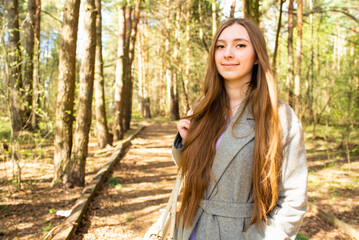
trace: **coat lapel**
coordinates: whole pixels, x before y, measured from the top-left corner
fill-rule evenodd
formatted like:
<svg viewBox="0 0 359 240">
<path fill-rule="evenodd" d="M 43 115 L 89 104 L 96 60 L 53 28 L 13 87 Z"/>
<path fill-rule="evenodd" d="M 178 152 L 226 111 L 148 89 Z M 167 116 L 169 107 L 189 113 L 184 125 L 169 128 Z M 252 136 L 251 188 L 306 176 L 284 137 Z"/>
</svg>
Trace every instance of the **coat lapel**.
<svg viewBox="0 0 359 240">
<path fill-rule="evenodd" d="M 212 173 L 214 178 L 218 182 L 228 166 L 234 158 L 239 151 L 250 141 L 254 138 L 254 120 L 252 115 L 249 110 L 249 106 L 247 106 L 239 122 L 233 127 L 234 122 L 239 116 L 242 110 L 243 104 L 237 111 L 225 132 L 218 146 L 212 167 Z M 216 186 L 213 180 L 211 180 L 207 189 L 206 199 L 208 199 L 212 196 Z"/>
</svg>

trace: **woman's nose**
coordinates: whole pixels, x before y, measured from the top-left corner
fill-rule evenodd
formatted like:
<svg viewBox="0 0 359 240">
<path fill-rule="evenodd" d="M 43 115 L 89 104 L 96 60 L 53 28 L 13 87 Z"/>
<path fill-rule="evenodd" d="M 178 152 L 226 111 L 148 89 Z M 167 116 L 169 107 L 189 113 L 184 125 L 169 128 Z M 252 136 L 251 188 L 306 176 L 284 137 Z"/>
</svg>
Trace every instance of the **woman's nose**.
<svg viewBox="0 0 359 240">
<path fill-rule="evenodd" d="M 224 55 L 225 58 L 232 58 L 233 57 L 233 53 L 231 48 L 229 47 L 228 46 L 225 50 Z"/>
</svg>

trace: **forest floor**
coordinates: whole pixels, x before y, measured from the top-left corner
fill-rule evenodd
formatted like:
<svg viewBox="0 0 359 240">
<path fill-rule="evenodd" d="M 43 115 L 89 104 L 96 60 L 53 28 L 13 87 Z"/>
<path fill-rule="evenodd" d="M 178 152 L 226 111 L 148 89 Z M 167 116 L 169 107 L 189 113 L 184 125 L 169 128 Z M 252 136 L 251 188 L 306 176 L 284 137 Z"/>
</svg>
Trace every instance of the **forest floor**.
<svg viewBox="0 0 359 240">
<path fill-rule="evenodd" d="M 132 145 L 126 154 L 114 168 L 112 175 L 102 186 L 92 202 L 86 215 L 73 239 L 141 239 L 146 231 L 159 216 L 161 208 L 165 208 L 172 187 L 176 176 L 176 168 L 172 160 L 170 151 L 172 142 L 176 132 L 175 123 L 149 123 L 147 127 L 132 141 Z M 45 146 L 41 157 L 33 161 L 22 161 L 23 189 L 17 192 L 15 184 L 8 179 L 10 166 L 0 162 L 0 239 L 12 240 L 21 239 L 40 239 L 50 230 L 61 223 L 63 218 L 56 215 L 56 211 L 70 209 L 83 190 L 79 188 L 69 189 L 50 188 L 53 171 L 53 151 L 51 147 L 53 140 L 49 140 L 49 145 Z M 358 226 L 359 220 L 359 152 L 351 152 L 351 164 L 347 163 L 346 152 L 340 149 L 338 142 L 312 136 L 307 133 L 306 138 L 306 145 L 309 171 L 308 186 L 308 200 L 329 213 L 333 214 L 344 222 Z M 332 226 L 314 213 L 308 211 L 305 216 L 304 221 L 297 239 L 312 239 L 316 240 L 333 239 L 352 239 L 339 229 Z M 90 182 L 112 153 L 113 148 L 101 149 L 97 148 L 93 138 L 90 143 L 89 156 L 86 167 L 86 183 Z M 354 149 L 355 145 L 349 148 Z"/>
</svg>

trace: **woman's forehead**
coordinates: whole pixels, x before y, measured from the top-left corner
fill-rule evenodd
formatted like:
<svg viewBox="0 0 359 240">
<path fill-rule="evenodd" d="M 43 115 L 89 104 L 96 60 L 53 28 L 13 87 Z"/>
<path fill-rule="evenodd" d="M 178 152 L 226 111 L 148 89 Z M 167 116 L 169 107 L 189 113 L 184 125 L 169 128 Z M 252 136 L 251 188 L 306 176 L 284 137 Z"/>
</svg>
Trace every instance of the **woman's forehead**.
<svg viewBox="0 0 359 240">
<path fill-rule="evenodd" d="M 246 29 L 246 28 L 239 24 L 234 24 L 230 26 L 229 26 L 222 31 L 217 40 L 218 41 L 223 41 L 228 42 L 226 41 L 245 40 L 249 42 L 250 42 L 250 38 Z"/>
</svg>

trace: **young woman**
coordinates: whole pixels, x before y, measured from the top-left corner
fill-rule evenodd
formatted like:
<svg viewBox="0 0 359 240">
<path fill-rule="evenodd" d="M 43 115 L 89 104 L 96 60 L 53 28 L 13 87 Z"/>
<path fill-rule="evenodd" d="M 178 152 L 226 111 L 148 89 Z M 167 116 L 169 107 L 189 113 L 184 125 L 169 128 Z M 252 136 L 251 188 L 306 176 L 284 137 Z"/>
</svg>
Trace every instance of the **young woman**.
<svg viewBox="0 0 359 240">
<path fill-rule="evenodd" d="M 274 240 L 295 239 L 307 206 L 307 168 L 301 124 L 290 107 L 278 99 L 275 85 L 263 34 L 256 24 L 246 19 L 230 19 L 221 26 L 214 37 L 210 51 L 208 66 L 205 77 L 202 95 L 195 105 L 190 115 L 179 121 L 177 127 L 179 132 L 176 136 L 172 150 L 173 158 L 181 170 L 184 178 L 183 194 L 177 220 L 176 239 L 181 240 L 194 239 L 198 240 L 237 239 L 253 240 L 266 239 Z"/>
</svg>

